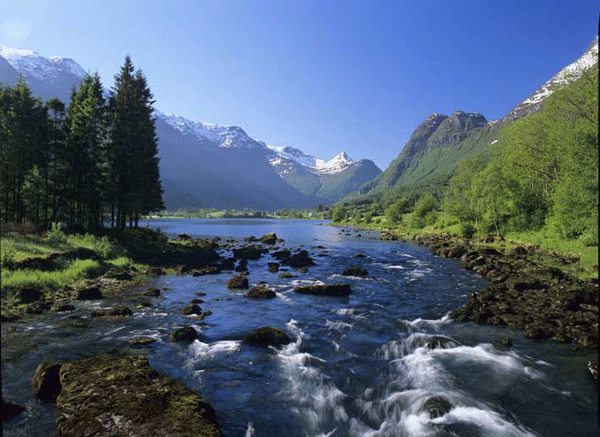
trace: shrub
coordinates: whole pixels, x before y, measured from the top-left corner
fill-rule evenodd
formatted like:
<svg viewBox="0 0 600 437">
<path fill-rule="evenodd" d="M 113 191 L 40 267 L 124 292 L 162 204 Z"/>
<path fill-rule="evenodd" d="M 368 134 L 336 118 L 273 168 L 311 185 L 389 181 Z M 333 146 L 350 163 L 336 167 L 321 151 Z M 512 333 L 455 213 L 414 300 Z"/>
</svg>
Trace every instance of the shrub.
<svg viewBox="0 0 600 437">
<path fill-rule="evenodd" d="M 470 223 L 461 223 L 459 228 L 460 236 L 467 238 L 471 238 L 475 233 L 476 232 L 476 228 Z"/>
</svg>

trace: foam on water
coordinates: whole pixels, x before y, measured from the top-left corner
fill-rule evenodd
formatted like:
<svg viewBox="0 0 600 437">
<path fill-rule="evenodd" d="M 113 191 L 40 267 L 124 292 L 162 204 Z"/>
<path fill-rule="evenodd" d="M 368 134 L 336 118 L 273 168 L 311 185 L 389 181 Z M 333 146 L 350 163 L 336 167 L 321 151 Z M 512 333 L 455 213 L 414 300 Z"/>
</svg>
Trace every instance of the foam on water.
<svg viewBox="0 0 600 437">
<path fill-rule="evenodd" d="M 330 435 L 322 433 L 324 424 L 334 423 L 340 423 L 348 422 L 349 417 L 343 405 L 345 394 L 330 381 L 317 366 L 321 364 L 326 364 L 326 361 L 307 352 L 300 352 L 299 348 L 306 336 L 292 319 L 287 325 L 288 329 L 296 334 L 296 341 L 285 346 L 276 352 L 281 365 L 286 383 L 279 394 L 284 399 L 291 405 L 291 409 L 303 423 L 305 429 L 309 435 Z"/>
<path fill-rule="evenodd" d="M 238 351 L 240 349 L 241 341 L 218 341 L 210 344 L 202 342 L 198 340 L 194 340 L 194 342 L 190 344 L 189 349 L 194 359 L 212 358 L 218 354 L 231 353 Z"/>
</svg>

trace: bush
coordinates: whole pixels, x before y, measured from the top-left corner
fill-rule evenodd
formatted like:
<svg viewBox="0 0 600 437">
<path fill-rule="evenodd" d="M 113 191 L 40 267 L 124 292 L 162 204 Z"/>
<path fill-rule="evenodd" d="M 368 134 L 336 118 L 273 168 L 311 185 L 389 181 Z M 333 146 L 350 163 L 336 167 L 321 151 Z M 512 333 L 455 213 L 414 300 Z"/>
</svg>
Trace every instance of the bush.
<svg viewBox="0 0 600 437">
<path fill-rule="evenodd" d="M 52 223 L 52 229 L 46 233 L 46 239 L 49 243 L 54 244 L 65 244 L 69 241 L 67 235 L 63 232 L 59 223 Z"/>
<path fill-rule="evenodd" d="M 459 228 L 460 236 L 467 238 L 471 238 L 476 232 L 476 228 L 470 223 L 461 223 Z"/>
</svg>

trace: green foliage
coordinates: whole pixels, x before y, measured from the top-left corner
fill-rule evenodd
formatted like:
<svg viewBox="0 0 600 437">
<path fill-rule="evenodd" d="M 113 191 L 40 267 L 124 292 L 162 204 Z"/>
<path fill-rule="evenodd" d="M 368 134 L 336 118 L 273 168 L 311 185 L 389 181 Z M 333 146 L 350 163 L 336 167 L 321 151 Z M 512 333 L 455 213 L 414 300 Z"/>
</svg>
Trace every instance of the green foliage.
<svg viewBox="0 0 600 437">
<path fill-rule="evenodd" d="M 476 232 L 476 228 L 470 223 L 461 223 L 460 226 L 459 230 L 460 236 L 467 238 L 471 238 Z"/>
<path fill-rule="evenodd" d="M 409 201 L 406 197 L 401 197 L 387 207 L 385 211 L 385 215 L 387 219 L 391 224 L 395 224 L 399 223 L 402 219 L 402 215 L 410 212 Z"/>
<path fill-rule="evenodd" d="M 415 207 L 413 211 L 415 215 L 421 218 L 425 218 L 428 214 L 435 210 L 437 206 L 437 201 L 431 193 L 426 193 L 420 198 Z"/>
<path fill-rule="evenodd" d="M 341 206 L 338 205 L 333 208 L 332 219 L 333 223 L 338 223 L 344 221 L 347 217 L 347 211 L 345 207 Z"/>
<path fill-rule="evenodd" d="M 106 271 L 106 268 L 101 265 L 98 261 L 90 260 L 75 260 L 68 265 L 65 269 L 53 271 L 29 270 L 18 270 L 12 271 L 8 269 L 3 269 L 1 275 L 3 287 L 9 288 L 32 287 L 47 289 L 55 289 L 74 284 L 81 280 L 95 277 Z"/>
</svg>

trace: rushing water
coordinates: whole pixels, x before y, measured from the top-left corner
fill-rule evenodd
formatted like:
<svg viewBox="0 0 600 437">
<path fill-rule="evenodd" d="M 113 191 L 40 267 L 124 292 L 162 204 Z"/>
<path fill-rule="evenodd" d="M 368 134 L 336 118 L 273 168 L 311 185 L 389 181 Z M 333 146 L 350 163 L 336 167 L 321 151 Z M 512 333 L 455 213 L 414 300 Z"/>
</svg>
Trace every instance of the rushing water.
<svg viewBox="0 0 600 437">
<path fill-rule="evenodd" d="M 163 276 L 153 284 L 165 290 L 150 308 L 135 311 L 133 317 L 116 322 L 86 319 L 91 307 L 112 305 L 110 300 L 81 304 L 76 314 L 84 316 L 73 326 L 72 314 L 46 314 L 27 321 L 2 324 L 2 390 L 4 399 L 27 404 L 29 411 L 4 425 L 5 436 L 56 436 L 54 423 L 55 407 L 35 401 L 30 394 L 29 383 L 35 367 L 43 360 L 69 360 L 123 351 L 132 337 L 153 337 L 159 340 L 139 352 L 147 354 L 154 368 L 177 379 L 204 396 L 216 410 L 218 422 L 227 436 L 465 436 L 598 436 L 596 390 L 585 370 L 586 359 L 560 343 L 528 341 L 519 333 L 500 328 L 454 323 L 445 314 L 465 302 L 468 293 L 480 290 L 487 282 L 468 271 L 461 270 L 457 261 L 436 257 L 422 247 L 400 242 L 383 242 L 352 232 L 350 236 L 333 227 L 312 221 L 239 220 L 163 220 L 150 223 L 167 233 L 241 238 L 275 231 L 288 248 L 305 247 L 318 264 L 303 275 L 289 269 L 297 277 L 285 280 L 266 270 L 270 255 L 248 263 L 251 285 L 265 280 L 278 294 L 271 300 L 244 299 L 242 292 L 228 290 L 225 285 L 231 274 L 202 276 Z M 201 308 L 215 313 L 197 326 L 203 339 L 188 345 L 170 342 L 167 335 L 175 328 L 195 321 L 182 315 L 182 309 L 199 292 L 206 293 Z M 252 329 L 267 325 L 282 328 L 296 341 L 279 349 L 264 349 L 242 345 L 240 339 Z M 294 294 L 295 285 L 342 282 L 349 283 L 354 293 L 345 299 Z M 433 419 L 421 409 L 426 399 L 441 395 L 454 406 L 448 413 Z M 350 266 L 365 267 L 370 275 L 364 278 L 340 276 L 341 271 Z M 448 338 L 443 348 L 429 349 L 424 343 L 435 335 Z M 505 335 L 514 339 L 512 348 L 501 347 L 497 340 Z M 119 298 L 134 308 L 135 299 Z"/>
</svg>

